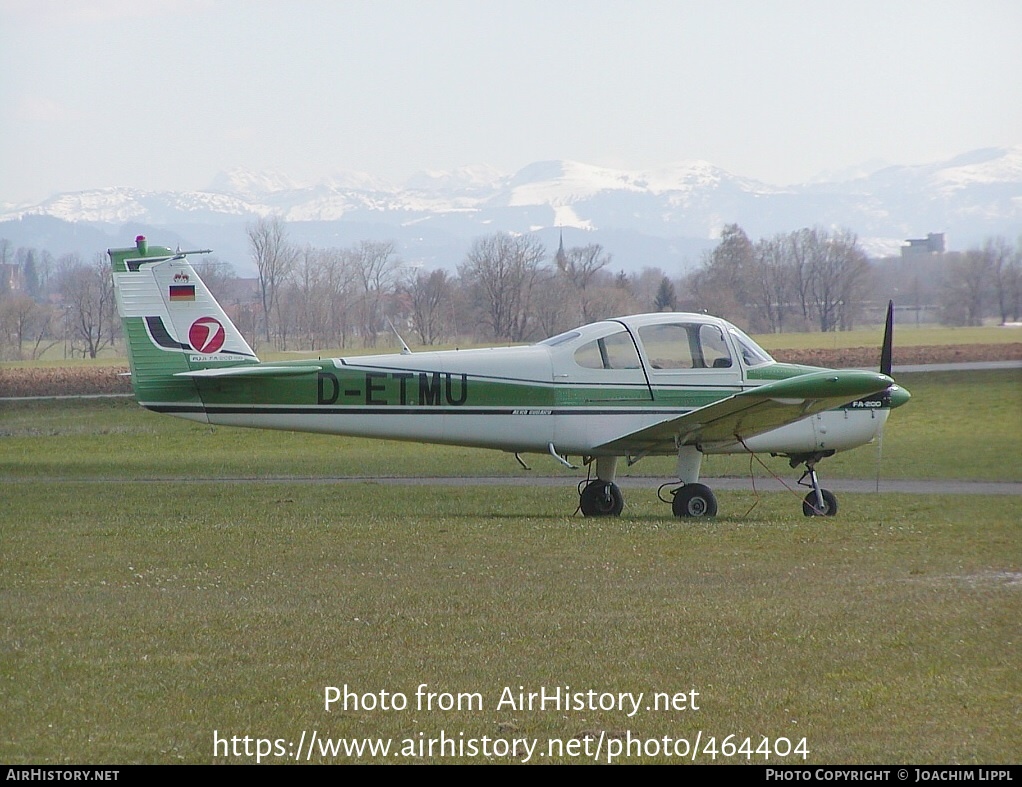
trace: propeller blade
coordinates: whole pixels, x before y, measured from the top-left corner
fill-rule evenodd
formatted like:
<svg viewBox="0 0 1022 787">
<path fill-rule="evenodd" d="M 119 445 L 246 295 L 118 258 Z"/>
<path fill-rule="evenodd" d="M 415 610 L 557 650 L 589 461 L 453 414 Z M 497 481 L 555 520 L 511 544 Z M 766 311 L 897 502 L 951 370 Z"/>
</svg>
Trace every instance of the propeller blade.
<svg viewBox="0 0 1022 787">
<path fill-rule="evenodd" d="M 888 306 L 885 329 L 881 353 L 880 364 L 880 372 L 888 376 L 892 375 L 893 355 L 894 302 L 890 300 Z"/>
</svg>

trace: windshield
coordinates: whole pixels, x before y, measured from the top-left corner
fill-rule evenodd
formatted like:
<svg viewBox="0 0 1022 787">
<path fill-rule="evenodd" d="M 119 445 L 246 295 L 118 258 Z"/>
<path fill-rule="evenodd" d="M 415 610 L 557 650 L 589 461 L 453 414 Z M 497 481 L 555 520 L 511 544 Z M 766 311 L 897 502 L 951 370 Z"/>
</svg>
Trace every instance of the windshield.
<svg viewBox="0 0 1022 787">
<path fill-rule="evenodd" d="M 753 367 L 774 361 L 770 355 L 764 350 L 753 340 L 741 330 L 733 326 L 729 330 L 736 342 L 741 353 L 743 361 L 746 367 Z"/>
</svg>

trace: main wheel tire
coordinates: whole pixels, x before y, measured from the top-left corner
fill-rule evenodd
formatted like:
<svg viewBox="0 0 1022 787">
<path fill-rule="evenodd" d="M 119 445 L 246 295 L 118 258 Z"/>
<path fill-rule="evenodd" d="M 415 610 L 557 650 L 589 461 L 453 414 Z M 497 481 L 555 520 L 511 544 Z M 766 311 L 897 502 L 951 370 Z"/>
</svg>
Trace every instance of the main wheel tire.
<svg viewBox="0 0 1022 787">
<path fill-rule="evenodd" d="M 622 512 L 624 503 L 623 496 L 618 486 L 611 482 L 597 480 L 589 482 L 580 494 L 580 506 L 582 514 L 587 517 L 600 516 L 619 516 Z"/>
<path fill-rule="evenodd" d="M 803 512 L 806 517 L 818 516 L 833 516 L 837 513 L 838 507 L 836 496 L 830 491 L 826 489 L 820 489 L 823 500 L 823 506 L 822 511 L 818 505 L 815 491 L 809 492 L 804 499 L 803 506 Z"/>
<path fill-rule="evenodd" d="M 704 484 L 692 483 L 683 486 L 674 491 L 674 498 L 672 504 L 672 511 L 676 517 L 713 517 L 717 515 L 718 508 L 715 496 L 711 489 Z"/>
</svg>

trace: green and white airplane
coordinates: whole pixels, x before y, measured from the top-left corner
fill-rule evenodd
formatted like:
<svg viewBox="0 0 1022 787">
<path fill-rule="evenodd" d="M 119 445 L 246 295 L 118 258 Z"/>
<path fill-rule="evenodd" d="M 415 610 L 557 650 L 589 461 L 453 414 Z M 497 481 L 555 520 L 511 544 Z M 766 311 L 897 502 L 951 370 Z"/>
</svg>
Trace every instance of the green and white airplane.
<svg viewBox="0 0 1022 787">
<path fill-rule="evenodd" d="M 117 303 L 129 349 L 132 384 L 138 403 L 147 409 L 205 423 L 490 448 L 515 453 L 548 453 L 568 466 L 567 456 L 580 456 L 596 475 L 580 487 L 580 509 L 585 516 L 619 515 L 624 501 L 614 477 L 623 459 L 629 464 L 651 455 L 676 455 L 679 484 L 671 492 L 672 513 L 681 517 L 714 517 L 718 508 L 713 491 L 698 481 L 703 454 L 763 452 L 788 457 L 792 466 L 805 465 L 801 482 L 811 488 L 802 505 L 806 516 L 836 514 L 835 495 L 820 486 L 815 467 L 821 458 L 874 441 L 892 410 L 911 396 L 891 379 L 892 312 L 889 308 L 880 372 L 824 369 L 778 363 L 735 325 L 703 314 L 661 313 L 629 316 L 592 323 L 529 346 L 394 354 L 262 363 L 188 262 L 188 252 L 150 245 L 139 235 L 134 247 L 110 249 Z"/>
</svg>

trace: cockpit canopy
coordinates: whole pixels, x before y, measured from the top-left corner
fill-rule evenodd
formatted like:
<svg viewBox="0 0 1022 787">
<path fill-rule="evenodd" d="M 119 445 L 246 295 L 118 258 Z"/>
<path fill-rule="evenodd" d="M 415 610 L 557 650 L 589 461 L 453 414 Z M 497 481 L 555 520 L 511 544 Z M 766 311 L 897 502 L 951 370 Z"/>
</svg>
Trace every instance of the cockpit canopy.
<svg viewBox="0 0 1022 787">
<path fill-rule="evenodd" d="M 554 336 L 538 344 L 557 349 L 555 353 L 561 365 L 571 361 L 583 370 L 641 370 L 644 364 L 650 372 L 677 372 L 687 370 L 732 370 L 739 373 L 740 367 L 749 368 L 772 362 L 773 358 L 740 329 L 721 319 L 698 314 L 682 313 L 655 313 L 602 321 Z"/>
</svg>

